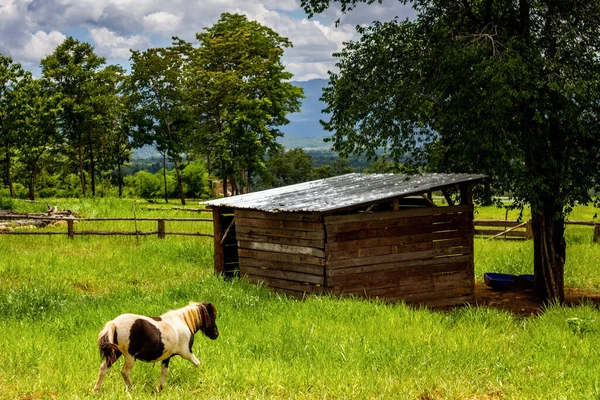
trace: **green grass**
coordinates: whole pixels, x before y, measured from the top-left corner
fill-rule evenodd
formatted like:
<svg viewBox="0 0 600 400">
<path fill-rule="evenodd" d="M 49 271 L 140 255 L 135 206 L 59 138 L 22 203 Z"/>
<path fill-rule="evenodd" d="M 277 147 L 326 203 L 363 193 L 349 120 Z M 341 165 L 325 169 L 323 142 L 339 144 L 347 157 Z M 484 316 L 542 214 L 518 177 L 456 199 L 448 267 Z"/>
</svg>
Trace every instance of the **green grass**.
<svg viewBox="0 0 600 400">
<path fill-rule="evenodd" d="M 169 237 L 162 241 L 154 237 L 93 237 L 0 236 L 0 399 L 125 399 L 216 399 L 276 398 L 281 399 L 365 398 L 426 399 L 575 399 L 600 398 L 600 311 L 589 303 L 572 308 L 552 306 L 539 317 L 523 318 L 493 309 L 464 307 L 445 312 L 358 299 L 315 297 L 300 301 L 286 298 L 240 280 L 225 281 L 212 275 L 212 242 L 211 238 Z M 160 365 L 139 362 L 132 371 L 135 392 L 126 394 L 120 373 L 121 361 L 107 374 L 101 394 L 92 394 L 100 363 L 95 337 L 106 321 L 126 311 L 154 316 L 192 301 L 212 301 L 219 311 L 220 338 L 213 342 L 198 334 L 193 350 L 201 361 L 199 370 L 180 357 L 172 360 L 166 387 L 158 396 L 155 391 L 160 375 Z M 531 242 L 475 240 L 475 261 L 478 280 L 484 271 L 530 273 Z M 566 270 L 567 285 L 600 291 L 600 278 L 596 273 L 600 256 L 600 246 L 591 244 L 591 229 L 567 231 L 568 255 Z M 130 216 L 131 201 L 110 200 L 104 201 L 55 201 L 62 208 L 78 209 L 82 216 Z M 138 211 L 138 216 L 165 216 L 166 212 Z M 189 229 L 210 231 L 209 225 L 201 223 Z M 167 216 L 198 216 L 170 211 Z"/>
</svg>

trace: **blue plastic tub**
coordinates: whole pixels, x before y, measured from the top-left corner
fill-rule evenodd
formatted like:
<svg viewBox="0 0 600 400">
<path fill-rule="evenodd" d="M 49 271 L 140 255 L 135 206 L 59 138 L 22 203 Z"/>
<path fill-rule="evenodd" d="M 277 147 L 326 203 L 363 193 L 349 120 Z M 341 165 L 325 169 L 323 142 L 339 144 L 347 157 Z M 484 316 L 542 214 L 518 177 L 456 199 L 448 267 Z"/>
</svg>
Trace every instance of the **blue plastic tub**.
<svg viewBox="0 0 600 400">
<path fill-rule="evenodd" d="M 493 289 L 499 290 L 512 288 L 510 287 L 517 276 L 512 274 L 494 273 L 489 272 L 484 274 L 484 280 L 485 284 Z"/>
</svg>

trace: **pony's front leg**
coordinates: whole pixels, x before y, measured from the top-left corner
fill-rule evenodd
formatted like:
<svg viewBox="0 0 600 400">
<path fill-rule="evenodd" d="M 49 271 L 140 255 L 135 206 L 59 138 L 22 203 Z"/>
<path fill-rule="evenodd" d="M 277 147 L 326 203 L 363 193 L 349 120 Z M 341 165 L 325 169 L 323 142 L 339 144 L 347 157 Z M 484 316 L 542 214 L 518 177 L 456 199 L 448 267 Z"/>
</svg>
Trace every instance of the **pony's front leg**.
<svg viewBox="0 0 600 400">
<path fill-rule="evenodd" d="M 135 363 L 135 358 L 129 354 L 125 354 L 125 361 L 121 372 L 127 389 L 132 390 L 133 389 L 133 385 L 130 376 L 131 371 Z"/>
<path fill-rule="evenodd" d="M 101 388 L 104 376 L 105 376 L 109 369 L 108 363 L 109 362 L 105 361 L 101 364 L 97 382 L 94 388 L 97 393 Z"/>
<path fill-rule="evenodd" d="M 195 367 L 199 367 L 200 363 L 200 361 L 190 352 L 189 352 L 185 354 L 181 354 L 181 357 L 189 361 L 194 364 Z"/>
<path fill-rule="evenodd" d="M 161 372 L 161 376 L 158 391 L 162 391 L 164 387 L 165 381 L 168 371 L 168 369 L 170 358 L 169 358 L 162 361 Z"/>
</svg>

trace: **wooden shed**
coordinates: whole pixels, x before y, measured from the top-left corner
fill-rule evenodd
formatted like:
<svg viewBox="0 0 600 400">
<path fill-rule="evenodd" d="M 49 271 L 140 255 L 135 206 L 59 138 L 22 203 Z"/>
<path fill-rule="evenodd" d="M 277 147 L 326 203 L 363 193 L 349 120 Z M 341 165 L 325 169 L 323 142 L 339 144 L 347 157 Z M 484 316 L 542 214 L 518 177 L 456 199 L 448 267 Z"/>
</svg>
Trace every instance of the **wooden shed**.
<svg viewBox="0 0 600 400">
<path fill-rule="evenodd" d="M 410 176 L 397 174 L 363 174 L 355 173 L 206 202 L 213 210 L 215 242 L 215 271 L 226 276 L 244 276 L 255 282 L 262 282 L 274 290 L 301 297 L 307 294 L 332 293 L 336 295 L 354 295 L 433 306 L 445 306 L 474 301 L 473 226 L 472 185 L 484 179 L 483 175 L 461 174 L 426 174 Z M 443 191 L 449 205 L 437 206 L 430 200 L 432 191 Z M 450 192 L 460 193 L 458 204 L 453 204 Z"/>
</svg>

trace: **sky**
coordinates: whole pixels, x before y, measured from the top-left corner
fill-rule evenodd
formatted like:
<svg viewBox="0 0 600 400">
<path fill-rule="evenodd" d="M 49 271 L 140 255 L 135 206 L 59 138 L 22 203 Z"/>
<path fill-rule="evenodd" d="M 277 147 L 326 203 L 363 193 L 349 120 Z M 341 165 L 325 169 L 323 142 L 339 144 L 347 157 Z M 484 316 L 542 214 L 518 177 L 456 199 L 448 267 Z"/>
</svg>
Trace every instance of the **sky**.
<svg viewBox="0 0 600 400">
<path fill-rule="evenodd" d="M 309 19 L 300 6 L 300 0 L 0 0 L 0 53 L 11 57 L 36 76 L 40 74 L 40 60 L 51 53 L 65 39 L 70 36 L 93 45 L 97 54 L 106 58 L 109 64 L 129 65 L 130 49 L 139 50 L 170 45 L 172 35 L 194 43 L 196 33 L 215 24 L 223 12 L 245 14 L 248 19 L 257 21 L 292 41 L 293 48 L 287 49 L 283 57 L 286 70 L 294 74 L 293 80 L 300 81 L 328 77 L 327 71 L 335 71 L 335 58 L 331 55 L 342 48 L 343 42 L 358 39 L 355 27 L 376 21 L 387 21 L 397 17 L 403 19 L 415 15 L 412 10 L 397 0 L 383 0 L 381 4 L 361 5 L 346 15 L 342 15 L 338 7 L 333 6 L 324 13 Z M 334 22 L 341 17 L 338 27 Z"/>
</svg>

